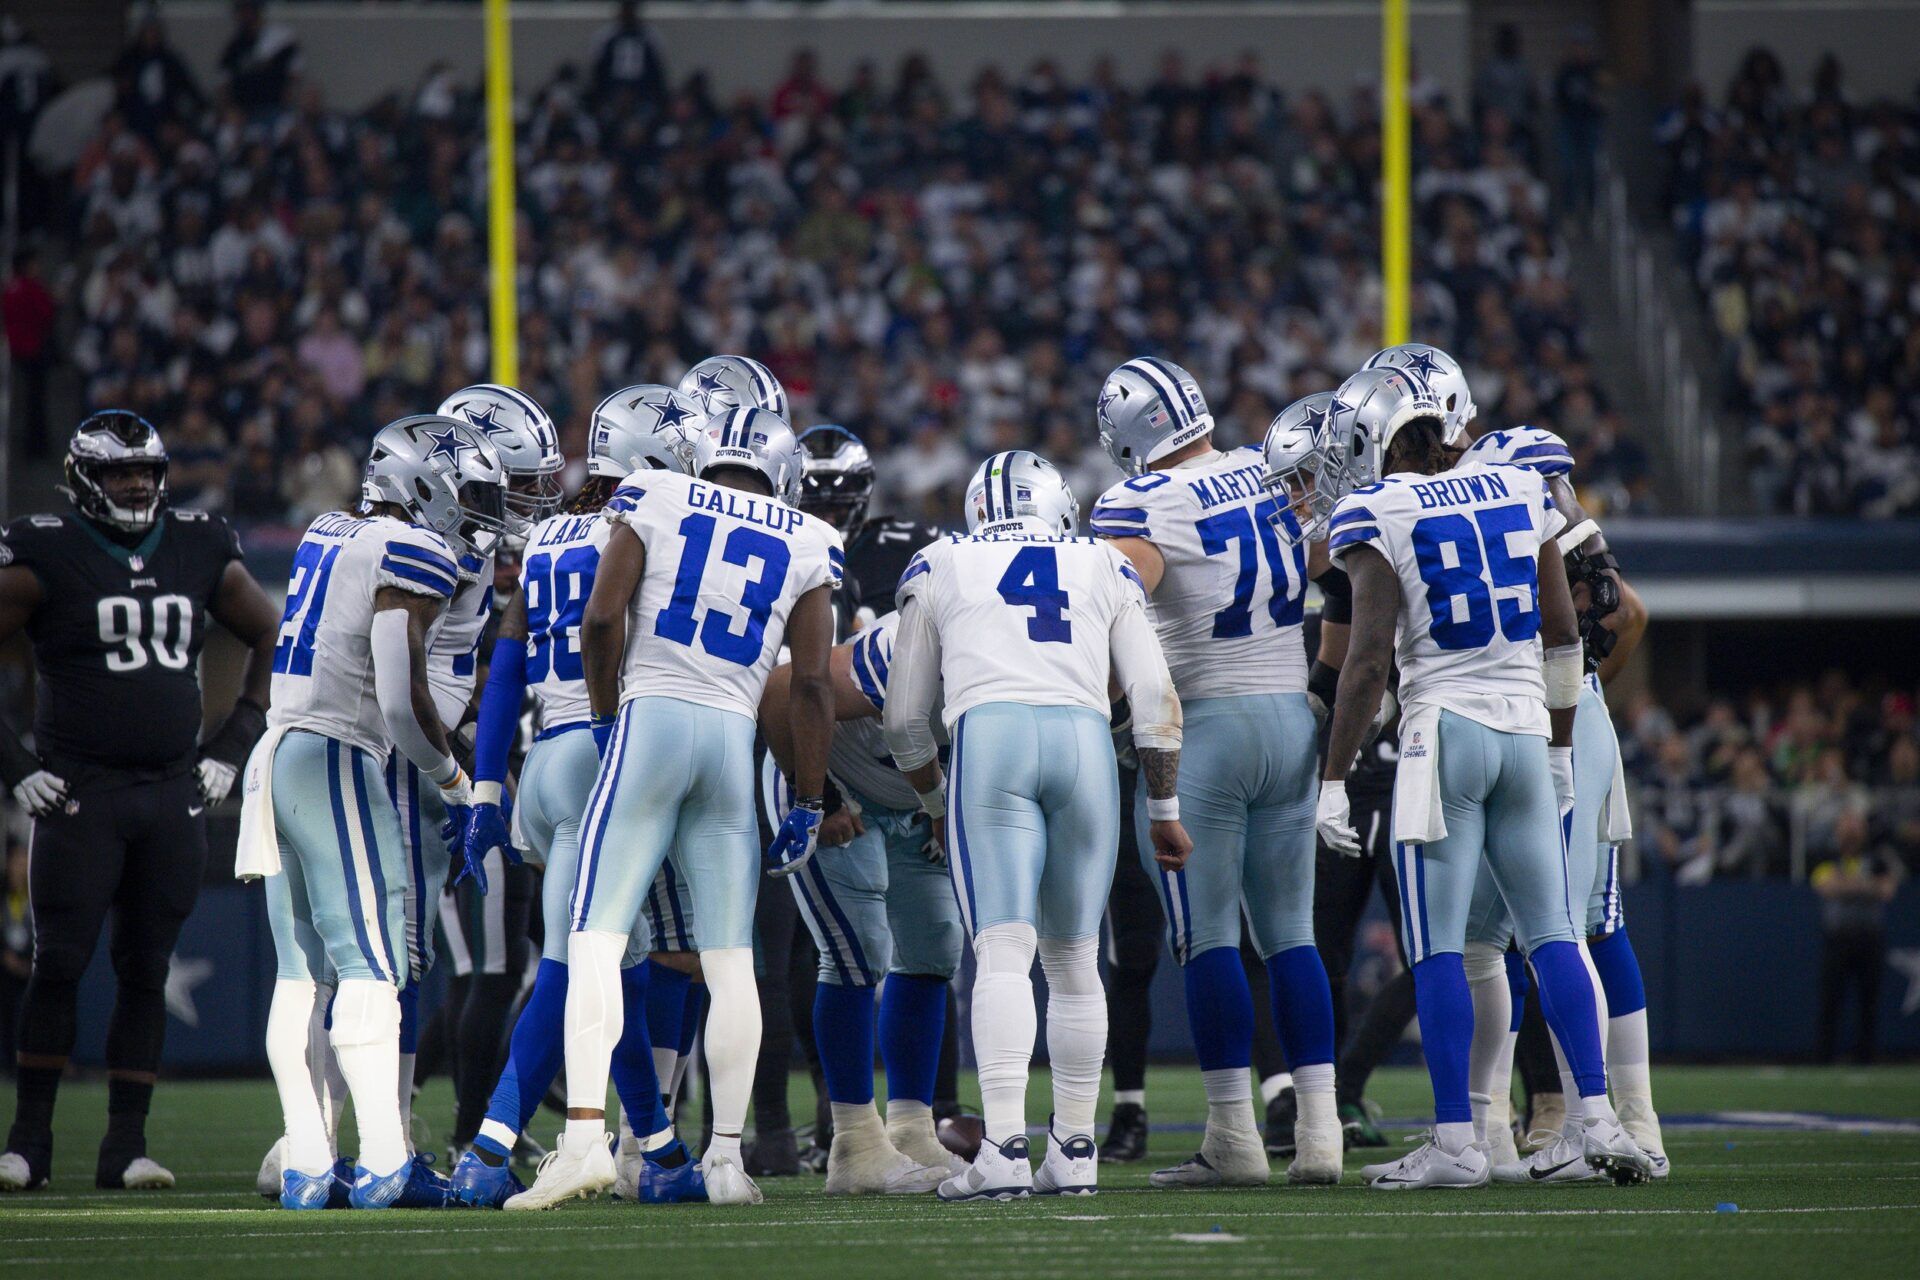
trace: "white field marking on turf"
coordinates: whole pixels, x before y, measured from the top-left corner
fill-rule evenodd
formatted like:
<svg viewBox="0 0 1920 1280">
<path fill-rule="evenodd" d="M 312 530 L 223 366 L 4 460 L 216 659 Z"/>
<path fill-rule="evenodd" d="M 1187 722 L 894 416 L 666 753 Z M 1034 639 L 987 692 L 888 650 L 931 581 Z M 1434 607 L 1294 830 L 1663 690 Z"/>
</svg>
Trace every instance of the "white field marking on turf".
<svg viewBox="0 0 1920 1280">
<path fill-rule="evenodd" d="M 1423 1210 L 1359 1209 L 1357 1199 L 1348 1211 L 1284 1210 L 1276 1206 L 1253 1210 L 1215 1210 L 1202 1207 L 1180 1212 L 1150 1212 L 1115 1216 L 1108 1220 L 1123 1221 L 1211 1218 L 1263 1219 L 1277 1221 L 1341 1218 L 1351 1220 L 1587 1217 L 1714 1216 L 1712 1208 L 1511 1208 L 1495 1210 Z M 672 1218 L 678 1226 L 719 1228 L 732 1232 L 745 1228 L 830 1228 L 835 1226 L 897 1225 L 906 1220 L 897 1215 L 819 1219 L 716 1218 L 693 1209 Z M 343 1242 L 373 1242 L 399 1235 L 445 1234 L 447 1225 L 431 1227 L 381 1227 L 360 1235 L 348 1235 L 337 1229 L 232 1232 L 219 1239 L 294 1239 L 320 1236 Z M 591 1221 L 563 1213 L 560 1217 L 534 1220 L 519 1218 L 513 1228 L 527 1235 L 542 1235 L 557 1231 L 631 1231 L 635 1223 Z M 1758 1207 L 1740 1210 L 1741 1216 L 1860 1213 L 1919 1210 L 1920 1203 L 1880 1205 Z M 155 1240 L 151 1231 L 134 1235 L 50 1236 L 15 1239 L 12 1243 L 105 1243 Z M 1075 1220 L 1065 1215 L 1023 1214 L 1012 1221 L 1032 1224 Z M 259 1211 L 216 1210 L 185 1210 L 173 1218 Z M 978 1226 L 979 1218 L 955 1212 L 954 1226 Z M 911 1219 L 914 1226 L 922 1228 L 941 1219 L 937 1215 Z M 476 1231 L 482 1222 L 507 1221 L 504 1217 L 488 1214 L 475 1223 Z M 94 1211 L 62 1217 L 116 1215 Z M 17 1217 L 52 1217 L 27 1211 Z"/>
<path fill-rule="evenodd" d="M 1206 1233 L 1175 1233 L 1170 1238 L 1176 1241 L 1193 1244 L 1231 1244 L 1244 1243 L 1247 1237 L 1221 1232 L 1208 1232 Z"/>
</svg>

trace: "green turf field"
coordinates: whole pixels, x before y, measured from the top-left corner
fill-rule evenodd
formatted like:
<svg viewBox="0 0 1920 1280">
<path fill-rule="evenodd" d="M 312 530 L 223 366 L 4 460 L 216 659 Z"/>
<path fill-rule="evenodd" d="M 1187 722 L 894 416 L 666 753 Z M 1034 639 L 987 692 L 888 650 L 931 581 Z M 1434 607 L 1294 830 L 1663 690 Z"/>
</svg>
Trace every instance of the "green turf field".
<svg viewBox="0 0 1920 1280">
<path fill-rule="evenodd" d="M 817 1177 L 766 1181 L 767 1204 L 752 1209 L 644 1208 L 601 1202 L 525 1216 L 473 1211 L 291 1214 L 268 1207 L 250 1190 L 259 1158 L 279 1126 L 274 1096 L 267 1082 L 167 1084 L 158 1095 L 151 1147 L 181 1178 L 173 1193 L 97 1193 L 90 1187 L 93 1151 L 104 1120 L 104 1087 L 72 1084 L 61 1093 L 54 1186 L 0 1202 L 0 1270 L 9 1275 L 244 1277 L 435 1275 L 598 1278 L 616 1267 L 670 1267 L 682 1275 L 888 1277 L 941 1274 L 1100 1277 L 1568 1274 L 1619 1276 L 1840 1276 L 1855 1280 L 1920 1274 L 1920 1069 L 1666 1069 L 1654 1081 L 1664 1113 L 1696 1118 L 1667 1130 L 1674 1175 L 1663 1186 L 1493 1189 L 1392 1195 L 1364 1190 L 1353 1177 L 1341 1188 L 1168 1193 L 1145 1188 L 1146 1165 L 1103 1169 L 1103 1193 L 1088 1200 L 945 1206 L 931 1199 L 825 1200 Z M 1164 1068 L 1149 1076 L 1155 1124 L 1195 1126 L 1205 1113 L 1196 1071 Z M 1388 1116 L 1416 1116 L 1425 1099 L 1424 1076 L 1401 1069 L 1378 1076 L 1373 1094 Z M 1191 1151 L 1195 1133 L 1159 1129 L 1153 1151 L 1168 1162 Z M 443 1125 L 452 1105 L 445 1084 L 429 1089 L 421 1114 Z M 1895 1121 L 1823 1128 L 1813 1114 Z M 810 1114 L 806 1080 L 795 1078 L 795 1114 Z"/>
</svg>

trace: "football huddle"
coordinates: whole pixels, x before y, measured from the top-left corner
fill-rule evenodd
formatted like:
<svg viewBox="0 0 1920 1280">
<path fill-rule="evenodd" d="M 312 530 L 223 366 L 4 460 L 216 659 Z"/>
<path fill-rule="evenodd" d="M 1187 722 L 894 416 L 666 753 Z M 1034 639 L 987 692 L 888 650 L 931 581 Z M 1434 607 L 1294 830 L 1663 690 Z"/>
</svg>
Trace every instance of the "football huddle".
<svg viewBox="0 0 1920 1280">
<path fill-rule="evenodd" d="M 1669 1169 L 1649 1088 L 1645 996 L 1620 914 L 1615 850 L 1630 834 L 1602 681 L 1636 637 L 1632 591 L 1568 482 L 1572 453 L 1545 430 L 1475 433 L 1473 398 L 1458 363 L 1440 349 L 1408 343 L 1279 414 L 1261 445 L 1217 450 L 1206 397 L 1191 373 L 1157 356 L 1127 360 L 1108 375 L 1092 413 L 1103 449 L 1125 474 L 1085 519 L 1060 471 L 1025 449 L 986 457 L 965 489 L 966 527 L 886 551 L 862 531 L 874 465 L 858 438 L 832 424 L 795 434 L 782 386 L 754 359 L 715 355 L 679 382 L 617 390 L 593 411 L 583 485 L 568 495 L 553 421 L 520 390 L 477 384 L 376 433 L 358 507 L 314 518 L 295 550 L 284 612 L 255 647 L 270 656 L 270 689 L 197 775 L 208 798 L 241 788 L 237 875 L 263 883 L 277 964 L 265 1042 L 284 1121 L 259 1176 L 284 1209 L 549 1209 L 602 1193 L 647 1204 L 761 1202 L 743 1143 L 763 1035 L 753 929 L 759 895 L 791 893 L 821 956 L 813 1026 L 831 1119 L 824 1192 L 995 1201 L 1093 1193 L 1124 1127 L 1124 1092 L 1104 1151 L 1095 1122 L 1110 1033 L 1100 938 L 1124 843 L 1157 895 L 1187 999 L 1207 1118 L 1196 1153 L 1150 1178 L 1156 1189 L 1262 1185 L 1275 1176 L 1254 1098 L 1255 1001 L 1242 960 L 1242 925 L 1263 969 L 1294 1111 L 1284 1180 L 1332 1185 L 1369 1122 L 1336 1095 L 1334 999 L 1314 934 L 1316 840 L 1346 859 L 1374 859 L 1411 977 L 1433 1098 L 1432 1131 L 1406 1154 L 1359 1170 L 1378 1191 L 1663 1178 Z M 451 883 L 494 895 L 522 862 L 538 868 L 541 953 L 476 1134 L 444 1174 L 410 1136 L 420 983 L 435 962 L 435 906 Z M 75 488 L 135 534 L 163 519 L 166 451 L 155 429 L 129 412 L 83 423 L 69 454 Z M 1530 982 L 1549 1025 L 1566 1103 L 1557 1133 L 1522 1156 L 1510 1111 L 1514 1047 Z M 935 1126 L 935 1082 L 963 951 L 974 966 L 969 1022 L 982 1102 L 976 1141 Z M 711 1134 L 696 1157 L 673 1114 L 702 1013 Z M 513 1168 L 536 1110 L 563 1078 L 565 1128 L 528 1185 Z M 852 599 L 849 549 L 901 562 L 897 586 Z M 49 1160 L 15 1131 L 0 1176 L 14 1190 L 44 1182 Z M 1028 1100 L 1039 964 L 1051 1099 Z M 1397 735 L 1390 799 L 1347 787 Z M 142 1146 L 119 1185 L 171 1185 Z M 23 781 L 53 811 L 65 782 L 42 771 Z M 1309 586 L 1319 597 L 1318 652 L 1306 647 Z M 17 526 L 7 537 L 16 561 L 42 554 Z"/>
</svg>

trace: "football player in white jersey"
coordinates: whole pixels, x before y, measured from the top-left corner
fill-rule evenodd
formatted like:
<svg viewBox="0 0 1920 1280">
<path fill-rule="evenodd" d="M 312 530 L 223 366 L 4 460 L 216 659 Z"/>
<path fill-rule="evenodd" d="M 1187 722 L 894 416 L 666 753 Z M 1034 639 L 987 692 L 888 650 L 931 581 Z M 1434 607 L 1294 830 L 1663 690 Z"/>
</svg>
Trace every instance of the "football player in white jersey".
<svg viewBox="0 0 1920 1280">
<path fill-rule="evenodd" d="M 403 901 L 408 877 L 399 817 L 383 788 L 382 763 L 397 747 L 437 790 L 450 813 L 459 814 L 469 802 L 468 778 L 454 759 L 431 691 L 425 655 L 428 635 L 457 588 L 460 558 L 488 554 L 505 529 L 504 472 L 490 443 L 466 425 L 432 414 L 395 421 L 375 436 L 359 513 L 331 512 L 313 521 L 297 550 L 276 652 L 269 731 L 248 763 L 237 874 L 265 877 L 279 967 L 266 1040 L 286 1122 L 281 1201 L 286 1208 L 324 1208 L 339 1199 L 328 1125 L 309 1073 L 309 1027 L 320 978 L 335 976 L 330 1039 L 355 1106 L 361 1145 L 347 1201 L 357 1208 L 444 1204 L 445 1183 L 410 1155 L 398 1108 L 399 992 L 408 978 Z"/>
<path fill-rule="evenodd" d="M 783 418 L 757 408 L 739 408 L 719 423 L 711 458 L 699 479 L 664 470 L 637 472 L 620 485 L 602 515 L 613 524 L 582 619 L 582 655 L 596 741 L 604 742 L 602 768 L 589 802 L 572 905 L 566 1026 L 568 1125 L 534 1185 L 504 1207 L 538 1209 L 607 1187 L 616 1175 L 606 1144 L 604 1098 L 610 1057 L 624 1021 L 619 966 L 649 887 L 674 847 L 691 891 L 701 963 L 712 1003 L 705 1043 L 714 1099 L 714 1131 L 700 1168 L 714 1203 L 757 1203 L 761 1195 L 742 1168 L 740 1146 L 761 1030 L 750 937 L 758 871 L 752 752 L 758 703 L 783 640 L 793 649 L 796 801 L 767 855 L 787 875 L 810 859 L 821 813 L 833 709 L 828 657 L 834 644 L 831 593 L 842 573 L 839 535 L 795 507 L 804 469 L 803 454 Z"/>
<path fill-rule="evenodd" d="M 1511 467 L 1474 465 L 1449 472 L 1443 408 L 1424 382 L 1402 370 L 1366 370 L 1342 384 L 1316 491 L 1341 496 L 1327 524 L 1330 551 L 1352 580 L 1355 615 L 1333 716 L 1318 815 L 1321 836 L 1335 849 L 1357 849 L 1343 783 L 1396 659 L 1400 670 L 1401 745 L 1392 822 L 1406 953 L 1412 962 L 1423 1041 L 1434 1092 L 1436 1121 L 1430 1139 L 1401 1160 L 1362 1171 L 1381 1190 L 1483 1186 L 1491 1176 L 1486 1144 L 1475 1139 L 1468 1081 L 1473 1009 L 1462 960 L 1475 881 L 1482 858 L 1490 865 L 1586 1103 L 1583 1158 L 1625 1182 L 1645 1177 L 1650 1166 L 1608 1105 L 1594 989 L 1575 942 L 1557 800 L 1572 791 L 1569 749 L 1581 679 L 1577 619 L 1553 532 L 1552 503 L 1538 475 Z"/>
<path fill-rule="evenodd" d="M 1139 356 L 1109 374 L 1099 399 L 1098 422 L 1104 448 L 1131 477 L 1108 490 L 1092 512 L 1091 531 L 1125 553 L 1141 577 L 1184 713 L 1181 812 L 1200 854 L 1183 872 L 1158 871 L 1171 948 L 1183 970 L 1189 1019 L 1208 1098 L 1208 1122 L 1198 1155 L 1150 1177 L 1160 1187 L 1264 1184 L 1270 1169 L 1252 1098 L 1253 1001 L 1240 953 L 1243 914 L 1268 974 L 1275 1024 L 1293 1079 L 1298 1108 L 1290 1181 L 1333 1184 L 1342 1174 L 1342 1135 L 1335 1104 L 1333 1011 L 1328 979 L 1313 937 L 1316 730 L 1301 626 L 1308 575 L 1308 548 L 1281 534 L 1294 519 L 1263 486 L 1264 462 L 1259 446 L 1223 452 L 1213 447 L 1213 420 L 1190 373 L 1163 359 Z"/>
<path fill-rule="evenodd" d="M 964 937 L 941 846 L 924 819 L 916 793 L 894 765 L 881 728 L 898 614 L 888 612 L 834 650 L 831 662 L 836 718 L 820 853 L 788 882 L 820 953 L 812 1026 L 833 1119 L 825 1188 L 828 1194 L 900 1194 L 934 1190 L 950 1171 L 951 1159 L 936 1135 L 932 1103 L 945 1026 L 946 992 L 959 963 Z M 792 767 L 791 667 L 782 665 L 771 676 L 759 712 L 763 735 L 781 770 Z M 888 1099 L 884 1126 L 873 1104 L 873 1065 L 876 1041 L 875 986 L 881 987 L 878 1007 L 879 1051 L 887 1069 Z"/>
<path fill-rule="evenodd" d="M 1522 427 L 1481 434 L 1463 453 L 1460 465 L 1503 462 L 1541 473 L 1567 528 L 1555 538 L 1576 591 L 1586 671 L 1573 733 L 1574 805 L 1568 813 L 1568 857 L 1577 924 L 1585 926 L 1583 947 L 1599 980 L 1607 1068 L 1621 1122 L 1652 1162 L 1656 1180 L 1670 1171 L 1651 1094 L 1644 984 L 1621 914 L 1617 845 L 1631 835 L 1619 746 L 1601 686 L 1620 667 L 1644 631 L 1647 612 L 1623 577 L 1603 533 L 1580 505 L 1570 481 L 1574 458 L 1563 440 L 1540 428 Z M 1558 1141 L 1545 1144 L 1523 1163 L 1513 1151 L 1508 1116 L 1517 1008 L 1525 986 L 1510 984 L 1500 956 L 1512 931 L 1503 911 L 1476 909 L 1466 955 L 1477 1015 L 1473 1066 L 1476 1109 L 1488 1099 L 1485 1131 L 1497 1154 L 1494 1178 L 1512 1182 L 1568 1180 L 1599 1176 L 1578 1160 L 1578 1097 L 1564 1053 L 1558 1053 L 1567 1110 Z M 1475 895 L 1481 903 L 1495 903 L 1498 891 L 1484 874 Z"/>
<path fill-rule="evenodd" d="M 469 861 L 497 859 L 518 843 L 543 870 L 544 948 L 532 990 L 514 1028 L 508 1055 L 473 1147 L 453 1170 L 451 1195 L 464 1205 L 497 1208 L 523 1188 L 508 1165 L 512 1150 L 559 1069 L 563 1045 L 569 910 L 578 860 L 580 828 L 600 761 L 587 725 L 590 715 L 580 641 L 580 624 L 603 550 L 614 526 L 599 515 L 621 480 L 634 472 L 661 469 L 696 475 L 712 453 L 704 415 L 670 387 L 642 384 L 610 394 L 594 411 L 589 432 L 588 481 L 565 510 L 535 524 L 525 543 L 518 588 L 504 610 L 479 711 L 474 760 L 474 808 L 467 839 Z M 634 1136 L 623 1138 L 616 1192 L 652 1203 L 705 1198 L 699 1174 L 663 1113 L 645 1017 L 650 939 L 643 914 L 621 974 L 628 1017 L 610 1069 Z M 502 787 L 526 692 L 536 696 L 539 730 L 523 767 L 510 833 Z"/>
<path fill-rule="evenodd" d="M 1110 729 L 1110 687 L 1115 683 L 1130 702 L 1153 844 L 1163 869 L 1179 871 L 1192 846 L 1180 821 L 1177 791 L 1181 712 L 1164 655 L 1147 616 L 1139 574 L 1119 550 L 1076 535 L 1077 505 L 1058 470 L 1031 452 L 995 454 L 978 468 L 966 492 L 969 534 L 945 537 L 918 552 L 905 571 L 884 719 L 888 747 L 932 819 L 946 818 L 950 873 L 977 963 L 971 1022 L 984 1110 L 985 1138 L 970 1167 L 940 1185 L 943 1200 L 1009 1199 L 1032 1194 L 1092 1194 L 1097 1188 L 1097 1154 L 1092 1134 L 1107 1033 L 1107 1013 L 1098 971 L 1098 934 L 1118 852 L 1118 776 Z M 1048 1151 L 1037 1177 L 1029 1162 L 1024 1103 L 1037 1019 L 1029 973 L 1037 953 L 1049 985 L 1047 1040 L 1055 1092 Z M 930 721 L 941 696 L 952 749 L 951 811 Z"/>
</svg>

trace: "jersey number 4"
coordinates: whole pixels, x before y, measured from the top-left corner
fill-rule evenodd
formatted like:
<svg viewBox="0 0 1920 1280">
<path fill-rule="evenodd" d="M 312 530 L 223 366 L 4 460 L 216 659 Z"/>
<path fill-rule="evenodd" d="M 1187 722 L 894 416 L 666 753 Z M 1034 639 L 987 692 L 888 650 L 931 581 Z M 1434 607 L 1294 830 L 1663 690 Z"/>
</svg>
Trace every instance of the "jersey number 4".
<svg viewBox="0 0 1920 1280">
<path fill-rule="evenodd" d="M 677 530 L 685 542 L 670 601 L 656 616 L 655 635 L 689 647 L 697 640 L 709 655 L 750 668 L 762 657 L 765 625 L 784 588 L 792 557 L 786 542 L 760 530 L 738 525 L 729 532 L 720 553 L 722 562 L 744 568 L 757 559 L 760 565 L 759 575 L 745 583 L 739 604 L 747 610 L 744 631 L 734 631 L 734 615 L 716 608 L 707 608 L 704 618 L 696 619 L 696 606 L 712 549 L 717 522 L 712 516 L 696 513 L 685 516 Z"/>
<path fill-rule="evenodd" d="M 1034 615 L 1027 623 L 1029 639 L 1041 643 L 1070 643 L 1072 639 L 1071 622 L 1065 617 L 1069 604 L 1068 593 L 1059 587 L 1057 552 L 1052 547 L 1033 546 L 1022 549 L 1014 556 L 997 585 L 1000 596 L 1011 606 L 1034 609 Z"/>
<path fill-rule="evenodd" d="M 1511 556 L 1505 535 L 1529 529 L 1527 507 L 1517 504 L 1474 510 L 1472 521 L 1460 512 L 1426 517 L 1412 527 L 1412 541 L 1421 578 L 1427 589 L 1431 620 L 1430 634 L 1437 648 L 1449 651 L 1480 649 L 1491 643 L 1495 633 L 1494 590 L 1518 590 L 1498 600 L 1498 631 L 1511 643 L 1533 640 L 1539 629 L 1537 563 L 1532 559 Z"/>
</svg>

